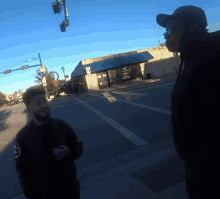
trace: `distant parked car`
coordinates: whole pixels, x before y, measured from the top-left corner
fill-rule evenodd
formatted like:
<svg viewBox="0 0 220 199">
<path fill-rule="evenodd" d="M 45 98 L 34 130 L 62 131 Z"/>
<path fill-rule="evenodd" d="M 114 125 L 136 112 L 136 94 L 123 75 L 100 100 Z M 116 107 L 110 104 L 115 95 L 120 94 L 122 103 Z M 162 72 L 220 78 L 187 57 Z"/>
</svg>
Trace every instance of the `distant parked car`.
<svg viewBox="0 0 220 199">
<path fill-rule="evenodd" d="M 8 104 L 3 104 L 3 106 L 8 106 Z"/>
<path fill-rule="evenodd" d="M 18 104 L 19 102 L 19 100 L 14 100 L 14 104 Z"/>
<path fill-rule="evenodd" d="M 11 106 L 15 104 L 13 100 L 9 102 L 9 106 Z"/>
</svg>

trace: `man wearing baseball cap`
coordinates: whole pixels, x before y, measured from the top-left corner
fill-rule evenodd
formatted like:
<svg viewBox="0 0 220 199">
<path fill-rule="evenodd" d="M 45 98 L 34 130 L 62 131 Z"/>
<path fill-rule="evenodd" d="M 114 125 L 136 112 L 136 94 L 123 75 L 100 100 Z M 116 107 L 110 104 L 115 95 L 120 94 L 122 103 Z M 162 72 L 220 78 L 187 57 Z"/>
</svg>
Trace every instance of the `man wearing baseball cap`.
<svg viewBox="0 0 220 199">
<path fill-rule="evenodd" d="M 171 96 L 171 117 L 172 129 L 175 147 L 178 154 L 184 162 L 185 166 L 185 185 L 190 199 L 214 198 L 218 195 L 220 171 L 219 150 L 219 123 L 220 101 L 220 31 L 209 33 L 207 29 L 207 21 L 205 13 L 201 8 L 194 6 L 181 6 L 174 11 L 172 15 L 162 14 L 158 14 L 156 20 L 158 24 L 166 29 L 165 37 L 168 50 L 172 52 L 180 52 L 181 63 L 178 77 Z M 185 64 L 181 77 L 180 74 L 183 63 Z"/>
</svg>

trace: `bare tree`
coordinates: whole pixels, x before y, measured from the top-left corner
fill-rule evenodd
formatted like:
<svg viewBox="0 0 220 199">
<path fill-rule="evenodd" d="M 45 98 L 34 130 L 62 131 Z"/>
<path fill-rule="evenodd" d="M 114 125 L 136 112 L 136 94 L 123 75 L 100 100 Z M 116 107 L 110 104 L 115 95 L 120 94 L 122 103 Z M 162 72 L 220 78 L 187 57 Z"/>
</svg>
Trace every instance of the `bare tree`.
<svg viewBox="0 0 220 199">
<path fill-rule="evenodd" d="M 43 77 L 49 74 L 49 72 L 46 66 L 45 69 L 47 71 L 41 72 L 40 69 L 37 69 L 36 71 L 36 75 L 32 74 L 35 78 L 35 80 L 36 78 L 35 83 L 39 84 L 43 83 L 42 82 Z"/>
<path fill-rule="evenodd" d="M 50 74 L 50 71 L 46 68 L 48 67 L 45 67 L 45 71 L 43 72 L 39 71 L 41 70 L 39 69 L 36 70 L 36 75 L 33 74 L 33 75 L 35 78 L 35 83 L 36 83 L 40 86 L 42 86 L 42 81 L 45 76 L 46 78 L 47 85 L 46 88 L 49 93 L 51 93 L 54 89 L 54 83 L 53 85 L 52 80 L 54 80 L 55 79 L 54 74 Z"/>
<path fill-rule="evenodd" d="M 6 95 L 4 94 L 0 91 L 0 106 L 1 106 L 5 103 L 6 99 Z"/>
</svg>

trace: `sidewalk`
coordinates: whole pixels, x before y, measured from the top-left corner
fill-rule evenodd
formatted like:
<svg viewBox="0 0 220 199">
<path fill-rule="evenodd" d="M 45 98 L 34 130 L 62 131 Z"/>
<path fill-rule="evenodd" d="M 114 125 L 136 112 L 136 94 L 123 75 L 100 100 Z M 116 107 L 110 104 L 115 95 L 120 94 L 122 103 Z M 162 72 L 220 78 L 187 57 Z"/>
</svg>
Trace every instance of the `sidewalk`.
<svg viewBox="0 0 220 199">
<path fill-rule="evenodd" d="M 116 91 L 122 89 L 134 87 L 140 85 L 142 85 L 146 87 L 150 87 L 155 85 L 156 84 L 163 84 L 167 82 L 174 81 L 175 83 L 178 75 L 179 74 L 174 73 L 173 74 L 169 74 L 165 76 L 159 77 L 152 79 L 143 80 L 136 82 L 131 82 L 127 84 L 118 85 L 115 87 L 109 87 L 97 90 L 90 90 L 87 92 L 83 94 L 77 95 L 79 96 L 73 95 L 73 96 L 78 98 L 81 99 L 85 99 L 90 96 L 96 96 L 102 94 L 104 92 Z"/>
<path fill-rule="evenodd" d="M 150 86 L 155 83 L 158 82 L 159 84 L 159 82 L 163 83 L 169 81 L 176 81 L 178 74 L 174 73 L 170 74 L 166 74 L 165 76 L 158 77 L 154 77 L 153 79 L 146 79 L 138 81 L 125 82 L 124 84 L 118 85 L 114 87 L 109 87 L 102 89 L 96 90 L 99 91 L 105 91 L 116 90 L 118 89 L 131 87 L 144 84 L 144 85 L 149 86 Z"/>
<path fill-rule="evenodd" d="M 83 98 L 87 97 L 91 95 L 98 95 L 104 92 L 120 90 L 120 89 L 133 87 L 139 85 L 143 85 L 147 87 L 149 87 L 153 85 L 155 85 L 155 83 L 162 84 L 166 82 L 172 81 L 176 81 L 178 74 L 174 73 L 170 74 L 168 74 L 164 76 L 160 77 L 154 77 L 154 79 L 149 79 L 141 80 L 136 82 L 132 82 L 115 86 L 116 87 L 109 87 L 97 90 L 89 90 L 88 92 L 78 95 L 72 94 L 69 96 L 67 96 L 67 94 L 58 98 L 49 99 L 48 101 L 50 105 L 56 105 L 71 101 L 71 99 L 72 97 Z"/>
<path fill-rule="evenodd" d="M 154 143 L 150 145 L 146 145 L 127 152 L 123 154 L 119 154 L 110 158 L 81 169 L 77 171 L 77 178 L 79 179 L 81 186 L 81 198 L 84 199 L 92 198 L 97 199 L 187 199 L 188 197 L 185 190 L 184 171 L 184 165 L 181 159 L 177 155 L 172 138 Z M 10 198 L 13 199 L 25 199 L 22 193 Z"/>
</svg>

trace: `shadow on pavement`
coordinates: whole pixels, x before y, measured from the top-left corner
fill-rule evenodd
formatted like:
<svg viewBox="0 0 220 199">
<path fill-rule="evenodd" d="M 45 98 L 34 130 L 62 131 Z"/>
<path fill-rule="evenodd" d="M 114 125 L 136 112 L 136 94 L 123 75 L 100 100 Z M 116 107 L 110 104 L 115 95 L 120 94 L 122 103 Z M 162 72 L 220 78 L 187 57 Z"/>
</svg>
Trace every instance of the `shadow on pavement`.
<svg viewBox="0 0 220 199">
<path fill-rule="evenodd" d="M 0 198 L 3 199 L 7 199 L 22 193 L 21 187 L 20 186 L 18 180 L 15 163 L 14 158 L 13 145 L 14 147 L 14 139 L 18 131 L 24 126 L 26 122 L 12 123 L 5 127 L 6 119 L 10 118 L 8 117 L 13 117 L 13 114 L 16 114 L 16 111 L 10 110 L 3 110 L 1 111 L 0 112 L 0 119 L 1 128 L 0 133 L 1 137 L 0 148 L 0 182 L 1 186 L 0 187 Z M 26 108 L 19 113 L 21 113 L 26 114 L 29 119 L 31 119 L 31 118 L 28 113 Z"/>
<path fill-rule="evenodd" d="M 9 127 L 6 122 L 7 118 L 9 118 L 11 114 L 11 111 L 9 110 L 0 110 L 0 133 L 5 130 L 9 128 Z"/>
<path fill-rule="evenodd" d="M 17 175 L 16 169 L 13 152 L 14 139 L 13 138 L 1 152 L 0 155 L 1 156 L 0 161 L 0 182 L 1 186 L 0 191 L 0 198 L 3 199 L 7 199 L 19 194 L 22 193 L 21 187 L 20 187 Z"/>
</svg>

